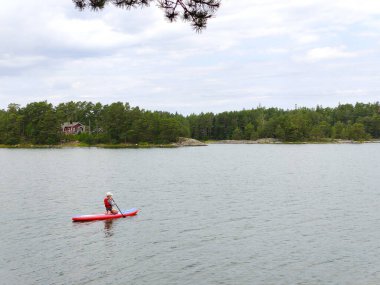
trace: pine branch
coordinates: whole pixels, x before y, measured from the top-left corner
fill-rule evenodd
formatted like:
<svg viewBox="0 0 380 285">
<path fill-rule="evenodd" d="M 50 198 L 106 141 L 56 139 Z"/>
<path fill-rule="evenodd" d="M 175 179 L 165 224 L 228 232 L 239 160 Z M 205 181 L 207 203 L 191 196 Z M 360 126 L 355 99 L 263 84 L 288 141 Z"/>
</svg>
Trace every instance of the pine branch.
<svg viewBox="0 0 380 285">
<path fill-rule="evenodd" d="M 112 4 L 118 7 L 128 9 L 141 7 L 141 8 L 149 6 L 151 2 L 156 1 L 159 7 L 164 10 L 165 16 L 170 22 L 174 22 L 179 18 L 186 22 L 190 22 L 195 31 L 199 32 L 206 28 L 208 19 L 213 17 L 220 6 L 222 0 L 72 0 L 77 8 L 81 10 L 88 9 L 95 10 L 101 10 L 108 4 Z"/>
</svg>

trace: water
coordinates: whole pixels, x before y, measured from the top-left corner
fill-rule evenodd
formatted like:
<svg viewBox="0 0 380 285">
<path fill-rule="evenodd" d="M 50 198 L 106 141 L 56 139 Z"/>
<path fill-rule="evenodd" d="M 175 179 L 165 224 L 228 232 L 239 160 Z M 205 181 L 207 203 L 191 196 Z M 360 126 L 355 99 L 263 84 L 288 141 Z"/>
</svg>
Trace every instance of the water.
<svg viewBox="0 0 380 285">
<path fill-rule="evenodd" d="M 0 244 L 0 280 L 8 280 L 12 284 L 156 284 L 380 284 L 380 144 L 366 144 L 362 145 L 215 145 L 199 148 L 122 150 L 92 149 L 40 149 L 30 150 L 0 149 L 0 193 L 2 198 Z M 71 217 L 80 214 L 99 213 L 103 211 L 102 200 L 106 191 L 112 191 L 119 206 L 125 209 L 136 207 L 143 209 L 138 216 L 107 222 L 71 223 Z"/>
</svg>

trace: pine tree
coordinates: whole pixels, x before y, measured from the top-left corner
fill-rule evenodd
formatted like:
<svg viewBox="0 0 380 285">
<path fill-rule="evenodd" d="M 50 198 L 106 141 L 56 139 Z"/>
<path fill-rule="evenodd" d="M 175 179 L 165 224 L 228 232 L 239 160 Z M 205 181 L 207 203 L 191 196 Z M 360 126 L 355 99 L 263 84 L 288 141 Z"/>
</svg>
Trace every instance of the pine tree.
<svg viewBox="0 0 380 285">
<path fill-rule="evenodd" d="M 149 6 L 152 2 L 156 2 L 160 8 L 164 11 L 166 17 L 170 22 L 174 22 L 179 18 L 186 22 L 191 23 L 192 27 L 198 32 L 206 28 L 207 22 L 216 12 L 220 6 L 221 0 L 146 0 L 73 0 L 77 8 L 81 10 L 86 9 L 99 10 L 104 9 L 107 4 L 112 4 L 118 7 L 128 9 L 142 7 L 141 8 Z"/>
</svg>

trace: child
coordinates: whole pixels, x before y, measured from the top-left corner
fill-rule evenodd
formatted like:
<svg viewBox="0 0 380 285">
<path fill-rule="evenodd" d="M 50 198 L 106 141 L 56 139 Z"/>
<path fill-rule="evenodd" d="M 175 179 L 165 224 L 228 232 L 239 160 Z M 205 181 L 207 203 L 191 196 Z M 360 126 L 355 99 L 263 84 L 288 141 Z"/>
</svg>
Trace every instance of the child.
<svg viewBox="0 0 380 285">
<path fill-rule="evenodd" d="M 104 199 L 104 203 L 106 210 L 106 214 L 117 214 L 118 212 L 117 210 L 113 209 L 114 203 L 113 199 L 112 198 L 113 194 L 111 192 L 107 192 L 106 194 L 106 198 Z"/>
</svg>

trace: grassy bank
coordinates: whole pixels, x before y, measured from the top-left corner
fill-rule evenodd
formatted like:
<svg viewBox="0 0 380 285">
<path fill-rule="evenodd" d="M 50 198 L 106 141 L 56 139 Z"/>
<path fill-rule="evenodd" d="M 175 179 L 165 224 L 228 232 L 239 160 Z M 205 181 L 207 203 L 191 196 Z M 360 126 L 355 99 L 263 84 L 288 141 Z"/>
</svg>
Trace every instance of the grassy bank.
<svg viewBox="0 0 380 285">
<path fill-rule="evenodd" d="M 68 143 L 64 143 L 55 145 L 44 145 L 26 144 L 8 145 L 0 144 L 0 148 L 21 149 L 40 149 L 53 148 L 57 149 L 68 148 L 87 148 L 91 147 L 100 148 L 119 149 L 132 148 L 176 148 L 177 146 L 170 144 L 150 144 L 146 143 L 132 144 L 98 144 L 92 145 L 84 143 L 76 142 L 72 142 Z"/>
</svg>

